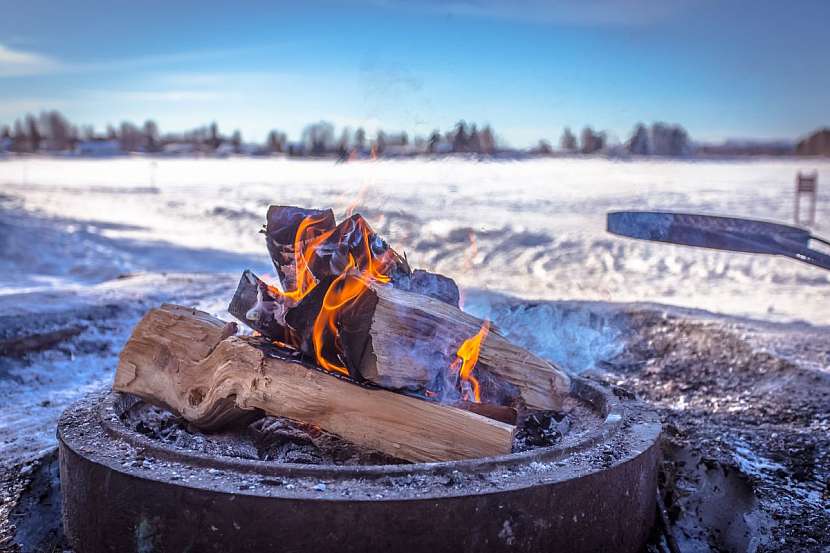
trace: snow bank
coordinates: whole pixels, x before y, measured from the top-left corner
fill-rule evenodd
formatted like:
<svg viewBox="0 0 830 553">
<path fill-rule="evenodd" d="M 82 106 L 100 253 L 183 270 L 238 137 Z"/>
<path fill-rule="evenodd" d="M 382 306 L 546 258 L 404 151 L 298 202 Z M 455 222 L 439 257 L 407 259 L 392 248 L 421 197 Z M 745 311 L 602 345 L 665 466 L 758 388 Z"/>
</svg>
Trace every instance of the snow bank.
<svg viewBox="0 0 830 553">
<path fill-rule="evenodd" d="M 464 287 L 476 287 L 530 298 L 617 301 L 651 301 L 776 320 L 802 319 L 815 323 L 830 323 L 830 273 L 789 260 L 634 241 L 606 234 L 604 216 L 610 209 L 669 209 L 751 217 L 784 222 L 791 220 L 793 178 L 798 170 L 819 170 L 820 180 L 830 177 L 830 162 L 811 160 L 699 161 L 612 161 L 600 159 L 562 159 L 477 163 L 461 160 L 412 160 L 335 164 L 329 161 L 298 161 L 274 159 L 168 159 L 130 158 L 106 160 L 31 159 L 0 161 L 0 183 L 5 201 L 0 204 L 0 223 L 4 232 L 3 291 L 89 283 L 129 271 L 236 271 L 247 265 L 262 271 L 269 267 L 259 230 L 267 204 L 276 203 L 335 208 L 340 215 L 353 205 L 400 250 L 405 251 L 412 265 L 450 274 Z M 818 221 L 827 221 L 830 215 L 827 188 L 820 185 Z"/>
</svg>

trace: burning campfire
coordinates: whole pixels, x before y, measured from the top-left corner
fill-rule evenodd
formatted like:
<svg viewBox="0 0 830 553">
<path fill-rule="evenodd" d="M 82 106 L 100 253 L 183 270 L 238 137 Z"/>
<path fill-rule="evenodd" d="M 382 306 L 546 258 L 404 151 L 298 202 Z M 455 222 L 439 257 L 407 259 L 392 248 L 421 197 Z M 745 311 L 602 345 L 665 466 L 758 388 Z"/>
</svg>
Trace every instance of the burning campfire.
<svg viewBox="0 0 830 553">
<path fill-rule="evenodd" d="M 139 323 L 121 355 L 114 388 L 166 408 L 203 430 L 217 429 L 257 412 L 313 425 L 360 446 L 413 462 L 461 459 L 510 453 L 519 422 L 560 408 L 570 389 L 570 378 L 562 370 L 505 339 L 492 324 L 461 311 L 458 288 L 449 277 L 414 269 L 356 213 L 337 224 L 332 211 L 270 206 L 263 231 L 277 277 L 271 278 L 244 272 L 228 311 L 253 331 L 253 336 L 238 336 L 236 326 L 194 310 L 168 305 L 150 311 Z"/>
</svg>

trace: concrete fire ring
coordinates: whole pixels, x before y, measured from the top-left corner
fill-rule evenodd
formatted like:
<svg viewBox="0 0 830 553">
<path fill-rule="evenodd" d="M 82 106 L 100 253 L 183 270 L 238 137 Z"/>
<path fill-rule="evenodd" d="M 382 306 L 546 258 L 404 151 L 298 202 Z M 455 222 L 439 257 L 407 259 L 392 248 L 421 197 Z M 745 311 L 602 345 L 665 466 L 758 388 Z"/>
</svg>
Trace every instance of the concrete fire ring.
<svg viewBox="0 0 830 553">
<path fill-rule="evenodd" d="M 348 466 L 280 464 L 184 451 L 151 439 L 126 427 L 119 416 L 140 400 L 130 395 L 103 392 L 91 395 L 67 409 L 58 424 L 64 527 L 70 543 L 78 553 L 118 552 L 247 551 L 316 552 L 478 552 L 493 551 L 634 552 L 642 549 L 654 522 L 660 427 L 658 418 L 624 393 L 585 379 L 574 378 L 573 392 L 604 417 L 599 427 L 573 444 L 475 460 L 404 465 Z"/>
</svg>

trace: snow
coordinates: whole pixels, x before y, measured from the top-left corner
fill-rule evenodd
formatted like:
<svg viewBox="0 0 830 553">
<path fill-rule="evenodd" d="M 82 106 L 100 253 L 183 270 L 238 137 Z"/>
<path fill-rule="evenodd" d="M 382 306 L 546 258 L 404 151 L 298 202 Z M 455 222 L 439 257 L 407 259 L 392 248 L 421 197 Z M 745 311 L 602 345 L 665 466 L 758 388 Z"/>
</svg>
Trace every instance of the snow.
<svg viewBox="0 0 830 553">
<path fill-rule="evenodd" d="M 737 422 L 747 404 L 733 388 L 685 386 L 706 373 L 707 353 L 723 364 L 723 337 L 739 334 L 752 350 L 786 360 L 786 373 L 766 384 L 755 358 L 736 349 L 735 366 L 742 367 L 741 392 L 776 393 L 789 414 L 802 396 L 822 398 L 818 378 L 809 380 L 801 373 L 826 375 L 830 273 L 787 259 L 688 248 L 623 239 L 605 233 L 605 213 L 614 209 L 670 209 L 759 218 L 788 223 L 792 215 L 793 183 L 796 172 L 819 170 L 818 227 L 828 233 L 829 202 L 821 179 L 830 176 L 830 160 L 616 161 L 579 158 L 498 162 L 406 160 L 337 164 L 283 159 L 153 159 L 147 157 L 84 160 L 34 158 L 0 160 L 0 338 L 82 325 L 82 333 L 45 350 L 18 358 L 0 356 L 0 469 L 42 457 L 55 446 L 55 423 L 61 411 L 86 392 L 111 383 L 119 352 L 136 322 L 147 309 L 169 300 L 222 316 L 240 274 L 246 267 L 261 273 L 272 271 L 259 230 L 268 204 L 295 204 L 309 207 L 333 207 L 339 217 L 351 208 L 361 213 L 412 265 L 453 276 L 461 286 L 465 310 L 491 320 L 507 337 L 576 373 L 604 367 L 648 386 L 682 384 L 672 420 L 679 421 L 689 398 L 718 394 L 735 416 L 725 422 L 741 429 Z M 732 427 L 712 427 L 718 444 L 732 454 L 728 466 L 763 483 L 776 478 L 799 498 L 790 512 L 821 514 L 818 488 L 813 485 L 826 475 L 795 486 L 777 475 L 787 463 L 768 453 L 763 432 L 746 438 L 731 449 L 723 431 Z M 644 328 L 661 330 L 650 316 L 639 316 L 643 328 L 632 329 L 632 320 L 640 314 L 699 321 L 687 329 L 680 322 L 667 339 L 680 340 L 690 331 L 689 347 L 680 351 L 691 362 L 672 372 L 637 358 L 617 359 Z M 815 417 L 809 432 L 826 436 L 827 414 Z M 711 445 L 693 434 L 691 439 L 710 455 Z M 780 384 L 798 376 L 795 391 Z M 694 334 L 712 330 L 712 337 L 704 340 Z M 654 302 L 687 307 L 685 309 L 656 306 Z M 701 416 L 690 411 L 688 420 L 696 422 Z M 678 358 L 665 361 L 674 370 Z M 688 307 L 730 315 L 718 316 Z"/>
<path fill-rule="evenodd" d="M 248 267 L 264 273 L 269 266 L 259 229 L 267 206 L 272 203 L 334 208 L 339 217 L 352 205 L 416 266 L 449 274 L 463 286 L 546 300 L 650 301 L 778 321 L 803 320 L 817 324 L 829 324 L 830 273 L 788 259 L 696 249 L 619 238 L 605 233 L 605 212 L 614 209 L 667 209 L 749 217 L 789 223 L 792 217 L 793 183 L 796 172 L 819 170 L 818 234 L 827 224 L 830 206 L 821 176 L 830 175 L 830 161 L 783 159 L 724 161 L 614 161 L 602 159 L 544 159 L 513 162 L 474 162 L 467 160 L 402 160 L 337 164 L 330 161 L 299 161 L 273 158 L 169 159 L 137 157 L 94 160 L 33 158 L 0 160 L 0 228 L 3 232 L 0 293 L 90 285 L 132 271 L 236 272 Z"/>
</svg>

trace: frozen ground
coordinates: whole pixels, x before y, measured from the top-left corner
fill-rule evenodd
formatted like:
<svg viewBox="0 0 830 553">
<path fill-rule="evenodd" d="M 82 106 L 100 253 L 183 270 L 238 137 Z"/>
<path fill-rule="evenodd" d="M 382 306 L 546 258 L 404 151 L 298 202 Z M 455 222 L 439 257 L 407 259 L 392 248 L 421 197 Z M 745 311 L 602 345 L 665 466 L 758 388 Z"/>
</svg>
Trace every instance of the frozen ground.
<svg viewBox="0 0 830 553">
<path fill-rule="evenodd" d="M 472 163 L 464 160 L 363 162 L 337 165 L 329 161 L 294 161 L 259 159 L 204 160 L 130 158 L 110 160 L 29 159 L 0 162 L 0 221 L 3 255 L 0 261 L 0 289 L 6 292 L 98 282 L 129 271 L 237 271 L 247 266 L 268 270 L 259 228 L 268 203 L 334 208 L 339 215 L 354 206 L 400 251 L 405 251 L 413 265 L 452 275 L 463 286 L 506 292 L 528 298 L 658 302 L 776 320 L 801 319 L 815 323 L 830 324 L 830 273 L 789 260 L 633 241 L 614 237 L 604 231 L 604 215 L 610 209 L 672 209 L 751 217 L 786 222 L 792 219 L 794 174 L 799 170 L 819 170 L 821 183 L 830 178 L 830 162 L 810 160 L 699 161 L 695 162 L 570 159 Z M 830 188 L 820 186 L 817 232 L 830 231 Z"/>
<path fill-rule="evenodd" d="M 465 309 L 491 318 L 508 337 L 570 369 L 635 390 L 660 412 L 668 433 L 664 491 L 683 550 L 824 550 L 830 528 L 830 447 L 827 440 L 830 421 L 830 274 L 790 260 L 699 250 L 618 239 L 604 233 L 604 214 L 611 209 L 672 209 L 747 216 L 787 222 L 792 210 L 792 182 L 795 171 L 817 169 L 830 179 L 830 162 L 762 161 L 722 162 L 612 162 L 604 160 L 553 160 L 494 163 L 409 161 L 347 164 L 241 159 L 213 160 L 151 160 L 139 158 L 97 161 L 32 159 L 0 162 L 0 349 L 0 449 L 0 550 L 11 538 L 14 519 L 24 534 L 45 539 L 38 528 L 60 529 L 55 514 L 24 517 L 21 505 L 46 501 L 36 485 L 40 474 L 54 474 L 54 421 L 67 404 L 89 390 L 110 383 L 118 352 L 145 309 L 168 300 L 222 315 L 242 268 L 270 271 L 259 229 L 268 203 L 331 207 L 340 215 L 353 206 L 417 266 L 452 275 L 465 289 Z M 820 194 L 818 219 L 830 233 L 830 195 Z M 709 310 L 671 308 L 644 302 L 656 302 Z M 711 489 L 727 490 L 713 502 Z"/>
</svg>

